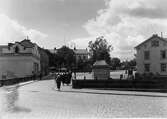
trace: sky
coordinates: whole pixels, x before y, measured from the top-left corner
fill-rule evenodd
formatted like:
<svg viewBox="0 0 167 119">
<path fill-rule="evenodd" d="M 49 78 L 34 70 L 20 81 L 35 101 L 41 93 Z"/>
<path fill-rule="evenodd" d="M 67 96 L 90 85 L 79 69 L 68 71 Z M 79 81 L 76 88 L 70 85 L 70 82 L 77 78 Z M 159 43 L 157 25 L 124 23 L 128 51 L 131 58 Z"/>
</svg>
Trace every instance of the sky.
<svg viewBox="0 0 167 119">
<path fill-rule="evenodd" d="M 74 45 L 79 49 L 88 47 L 88 42 L 96 40 L 96 37 L 103 36 L 107 39 L 108 43 L 112 45 L 113 49 L 111 53 L 111 57 L 117 57 L 123 60 L 129 60 L 134 58 L 134 54 L 135 52 L 134 47 L 150 37 L 154 34 L 159 34 L 163 33 L 163 37 L 167 37 L 167 13 L 166 15 L 167 7 L 166 8 L 167 0 L 0 0 L 0 45 L 6 44 L 10 42 L 20 41 L 24 39 L 28 36 L 31 41 L 36 43 L 40 46 L 48 49 L 59 48 L 63 45 L 67 45 L 72 48 Z"/>
</svg>

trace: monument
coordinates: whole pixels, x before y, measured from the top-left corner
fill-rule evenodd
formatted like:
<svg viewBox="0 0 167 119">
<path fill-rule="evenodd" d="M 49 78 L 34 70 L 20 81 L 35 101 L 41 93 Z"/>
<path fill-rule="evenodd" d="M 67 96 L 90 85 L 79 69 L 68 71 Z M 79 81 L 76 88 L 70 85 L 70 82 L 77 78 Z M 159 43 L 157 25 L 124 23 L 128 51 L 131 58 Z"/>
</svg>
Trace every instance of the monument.
<svg viewBox="0 0 167 119">
<path fill-rule="evenodd" d="M 110 77 L 110 69 L 109 65 L 104 61 L 106 60 L 98 60 L 100 61 L 96 61 L 93 65 L 93 76 L 95 80 L 108 80 Z"/>
</svg>

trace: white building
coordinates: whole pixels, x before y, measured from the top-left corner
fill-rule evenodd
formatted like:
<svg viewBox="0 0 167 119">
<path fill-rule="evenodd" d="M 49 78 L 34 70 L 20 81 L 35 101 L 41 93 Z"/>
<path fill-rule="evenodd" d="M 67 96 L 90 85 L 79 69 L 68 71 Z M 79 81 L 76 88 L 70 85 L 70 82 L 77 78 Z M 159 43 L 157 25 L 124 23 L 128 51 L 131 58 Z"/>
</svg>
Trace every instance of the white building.
<svg viewBox="0 0 167 119">
<path fill-rule="evenodd" d="M 40 55 L 38 50 L 38 46 L 30 41 L 31 40 L 26 39 L 20 42 L 10 43 L 8 45 L 0 46 L 0 80 L 2 77 L 2 75 L 6 75 L 8 77 L 6 78 L 20 77 L 24 77 L 32 75 L 34 73 L 38 73 L 40 70 Z"/>
<path fill-rule="evenodd" d="M 73 50 L 75 54 L 76 58 L 76 61 L 83 60 L 83 61 L 87 61 L 89 57 L 89 53 L 87 49 L 78 49 L 74 48 L 74 50 Z"/>
<path fill-rule="evenodd" d="M 165 38 L 160 37 L 156 34 L 153 35 L 153 36 L 148 39 L 137 46 L 135 48 L 137 52 L 136 56 L 137 68 L 138 73 L 149 73 L 151 72 L 155 74 L 158 73 L 161 75 L 167 75 L 167 39 Z"/>
</svg>

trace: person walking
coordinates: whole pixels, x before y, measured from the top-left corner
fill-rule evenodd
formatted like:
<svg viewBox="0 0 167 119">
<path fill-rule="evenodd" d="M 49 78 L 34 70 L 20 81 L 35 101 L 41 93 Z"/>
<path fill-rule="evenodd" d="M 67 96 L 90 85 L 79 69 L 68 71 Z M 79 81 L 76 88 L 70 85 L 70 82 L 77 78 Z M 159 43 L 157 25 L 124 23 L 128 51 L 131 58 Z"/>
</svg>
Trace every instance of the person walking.
<svg viewBox="0 0 167 119">
<path fill-rule="evenodd" d="M 61 76 L 59 74 L 56 78 L 56 82 L 58 91 L 60 91 L 61 85 Z"/>
</svg>

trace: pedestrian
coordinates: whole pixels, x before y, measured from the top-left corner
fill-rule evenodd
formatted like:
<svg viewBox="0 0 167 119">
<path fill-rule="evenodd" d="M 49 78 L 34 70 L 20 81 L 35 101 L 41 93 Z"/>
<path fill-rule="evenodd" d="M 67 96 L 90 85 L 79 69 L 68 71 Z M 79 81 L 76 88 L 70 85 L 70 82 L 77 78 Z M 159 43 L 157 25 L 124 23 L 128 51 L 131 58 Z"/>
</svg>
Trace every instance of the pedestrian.
<svg viewBox="0 0 167 119">
<path fill-rule="evenodd" d="M 120 80 L 124 79 L 123 78 L 123 74 L 120 74 Z"/>
<path fill-rule="evenodd" d="M 63 87 L 66 82 L 66 74 L 64 73 L 60 76 L 61 78 L 61 80 L 63 84 Z"/>
<path fill-rule="evenodd" d="M 132 80 L 133 73 L 133 69 L 131 67 L 128 71 L 128 79 Z"/>
<path fill-rule="evenodd" d="M 56 82 L 58 91 L 60 91 L 61 83 L 61 76 L 59 74 L 56 79 Z"/>
<path fill-rule="evenodd" d="M 32 73 L 33 80 L 37 79 L 36 78 L 36 75 L 34 71 Z"/>
<path fill-rule="evenodd" d="M 40 77 L 40 80 L 42 80 L 42 72 L 40 72 L 40 76 L 39 74 Z"/>
</svg>

